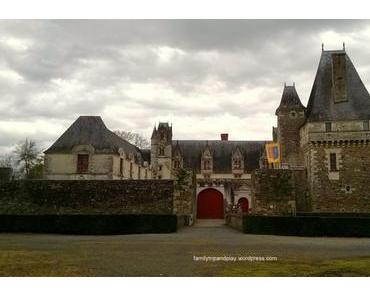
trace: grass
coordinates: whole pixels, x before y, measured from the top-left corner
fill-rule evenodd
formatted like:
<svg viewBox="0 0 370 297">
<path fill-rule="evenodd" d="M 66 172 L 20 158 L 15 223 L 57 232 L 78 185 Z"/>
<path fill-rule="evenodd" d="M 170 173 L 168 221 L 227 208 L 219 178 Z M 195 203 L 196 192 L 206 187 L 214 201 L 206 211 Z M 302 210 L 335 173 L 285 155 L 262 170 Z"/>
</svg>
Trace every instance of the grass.
<svg viewBox="0 0 370 297">
<path fill-rule="evenodd" d="M 313 262 L 307 261 L 302 262 L 296 261 L 256 262 L 228 263 L 205 263 L 196 269 L 196 275 L 217 276 L 257 276 L 310 276 L 314 277 L 327 276 L 370 276 L 370 257 L 357 257 L 355 258 L 347 258 Z"/>
<path fill-rule="evenodd" d="M 2 250 L 0 254 L 0 277 L 13 276 L 86 276 L 91 275 L 91 272 L 80 263 L 77 257 L 63 256 L 62 254 L 39 251 L 6 251 Z"/>
<path fill-rule="evenodd" d="M 296 261 L 256 262 L 223 263 L 219 262 L 209 263 L 199 263 L 195 265 L 193 272 L 193 276 L 298 276 L 370 276 L 370 257 L 357 257 L 355 258 L 350 258 L 311 262 L 307 261 L 303 262 Z M 105 276 L 107 271 L 109 271 L 109 267 L 102 268 L 93 264 L 96 260 L 78 253 L 74 254 L 67 254 L 59 252 L 22 250 L 2 250 L 0 254 L 0 276 Z M 110 263 L 104 263 L 106 267 Z M 94 265 L 86 265 L 89 263 Z"/>
</svg>

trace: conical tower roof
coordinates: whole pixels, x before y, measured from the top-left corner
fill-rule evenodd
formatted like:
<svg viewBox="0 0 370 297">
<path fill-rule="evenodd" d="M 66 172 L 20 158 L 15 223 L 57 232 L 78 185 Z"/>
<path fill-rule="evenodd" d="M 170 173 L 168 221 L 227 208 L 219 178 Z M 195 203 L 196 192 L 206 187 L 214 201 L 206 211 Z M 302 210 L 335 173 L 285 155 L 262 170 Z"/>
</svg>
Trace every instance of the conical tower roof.
<svg viewBox="0 0 370 297">
<path fill-rule="evenodd" d="M 344 50 L 322 51 L 321 57 L 309 100 L 306 113 L 307 117 L 307 121 L 349 120 L 370 119 L 370 96 L 349 57 Z M 343 63 L 343 68 L 340 79 L 343 79 L 344 85 L 343 91 L 344 95 L 344 99 L 335 101 L 335 91 L 333 67 L 333 63 L 340 55 Z"/>
<path fill-rule="evenodd" d="M 275 113 L 277 116 L 277 114 L 281 109 L 286 108 L 304 108 L 303 104 L 302 104 L 297 92 L 294 83 L 292 86 L 288 86 L 284 84 L 284 88 L 279 107 L 277 109 Z"/>
</svg>

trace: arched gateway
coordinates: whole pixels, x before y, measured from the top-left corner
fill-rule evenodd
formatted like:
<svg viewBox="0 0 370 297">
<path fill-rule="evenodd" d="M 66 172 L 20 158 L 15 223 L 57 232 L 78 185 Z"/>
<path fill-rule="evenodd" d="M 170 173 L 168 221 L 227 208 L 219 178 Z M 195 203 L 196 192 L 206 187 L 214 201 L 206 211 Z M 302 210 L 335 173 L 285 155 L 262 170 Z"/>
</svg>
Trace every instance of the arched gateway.
<svg viewBox="0 0 370 297">
<path fill-rule="evenodd" d="M 198 194 L 197 205 L 197 219 L 224 219 L 224 201 L 222 193 L 214 189 L 206 189 L 202 191 Z"/>
</svg>

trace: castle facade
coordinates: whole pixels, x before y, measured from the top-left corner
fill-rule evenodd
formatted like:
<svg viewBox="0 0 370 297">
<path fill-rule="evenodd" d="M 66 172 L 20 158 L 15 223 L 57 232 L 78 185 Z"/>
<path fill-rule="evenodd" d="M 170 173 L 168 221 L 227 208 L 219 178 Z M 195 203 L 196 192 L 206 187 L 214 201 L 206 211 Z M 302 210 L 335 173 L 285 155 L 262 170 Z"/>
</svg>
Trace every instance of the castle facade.
<svg viewBox="0 0 370 297">
<path fill-rule="evenodd" d="M 304 178 L 305 186 L 300 188 L 306 193 L 308 205 L 305 211 L 320 212 L 370 212 L 370 132 L 369 128 L 370 112 L 370 96 L 344 48 L 336 51 L 322 51 L 320 61 L 307 106 L 302 104 L 294 84 L 290 87 L 285 84 L 279 106 L 276 110 L 277 127 L 273 127 L 272 139 L 264 141 L 230 141 L 226 133 L 221 134 L 220 140 L 173 140 L 172 126 L 167 123 L 160 123 L 153 129 L 150 151 L 141 150 L 121 139 L 106 128 L 99 117 L 80 117 L 45 153 L 45 177 L 49 179 L 141 179 L 145 178 L 162 179 L 176 179 L 181 170 L 192 171 L 195 179 L 195 199 L 193 203 L 194 214 L 200 219 L 222 219 L 227 212 L 232 211 L 253 212 L 256 206 L 254 172 L 267 168 L 299 171 Z M 265 143 L 276 142 L 280 148 L 280 162 L 272 165 L 266 161 Z M 292 209 L 296 207 L 295 203 L 291 203 Z"/>
</svg>

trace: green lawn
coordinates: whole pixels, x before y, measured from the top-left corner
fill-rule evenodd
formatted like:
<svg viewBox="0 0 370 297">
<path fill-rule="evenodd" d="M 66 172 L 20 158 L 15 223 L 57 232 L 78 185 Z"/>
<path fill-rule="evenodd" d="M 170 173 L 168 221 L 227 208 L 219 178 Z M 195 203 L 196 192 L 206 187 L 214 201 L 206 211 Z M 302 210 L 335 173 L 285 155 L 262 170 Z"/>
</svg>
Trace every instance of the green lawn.
<svg viewBox="0 0 370 297">
<path fill-rule="evenodd" d="M 198 263 L 194 265 L 193 276 L 370 276 L 370 257 L 358 257 L 354 258 L 339 259 L 327 261 L 301 262 L 290 260 L 286 261 L 266 262 L 250 262 L 228 263 L 217 262 L 215 263 Z M 2 250 L 0 254 L 0 276 L 110 276 L 110 268 L 107 262 L 100 264 L 99 258 L 83 253 L 64 253 L 57 251 L 38 251 L 24 250 L 20 251 Z M 114 275 L 119 275 L 119 272 L 115 271 Z"/>
<path fill-rule="evenodd" d="M 197 275 L 218 276 L 370 276 L 370 257 L 359 257 L 355 258 L 338 259 L 327 261 L 304 262 L 292 261 L 260 262 L 236 263 L 204 263 L 197 269 L 196 273 Z"/>
</svg>

